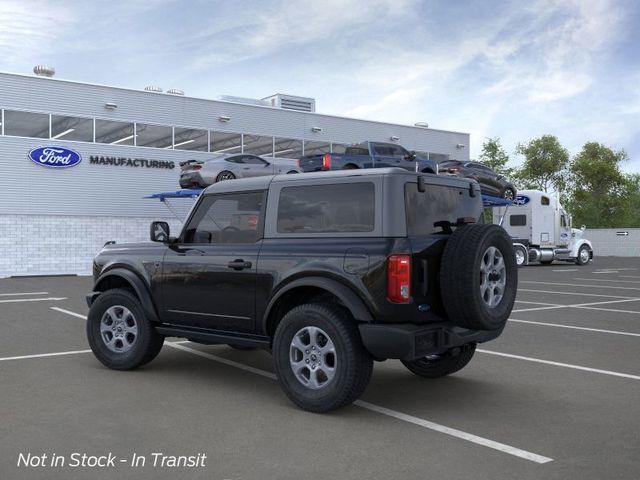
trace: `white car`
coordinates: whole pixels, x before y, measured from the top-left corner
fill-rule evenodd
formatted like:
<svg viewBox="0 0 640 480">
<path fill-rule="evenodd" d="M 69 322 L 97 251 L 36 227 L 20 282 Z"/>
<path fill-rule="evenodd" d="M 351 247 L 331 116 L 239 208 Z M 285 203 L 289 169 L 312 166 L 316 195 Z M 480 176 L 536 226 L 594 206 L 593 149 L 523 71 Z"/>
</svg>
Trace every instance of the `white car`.
<svg viewBox="0 0 640 480">
<path fill-rule="evenodd" d="M 248 154 L 233 154 L 231 155 L 220 155 L 208 161 L 192 160 L 180 163 L 181 171 L 179 184 L 183 188 L 189 188 L 206 187 L 219 181 L 267 175 L 300 173 L 297 160 L 284 158 L 264 157 Z"/>
</svg>

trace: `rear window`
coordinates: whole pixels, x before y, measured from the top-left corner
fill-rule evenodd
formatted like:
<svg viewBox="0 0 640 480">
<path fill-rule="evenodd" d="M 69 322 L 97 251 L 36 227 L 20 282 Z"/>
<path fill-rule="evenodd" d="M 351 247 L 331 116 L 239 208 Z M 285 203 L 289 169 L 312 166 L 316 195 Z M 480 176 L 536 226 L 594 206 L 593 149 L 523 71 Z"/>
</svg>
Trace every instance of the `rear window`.
<svg viewBox="0 0 640 480">
<path fill-rule="evenodd" d="M 375 207 L 375 188 L 373 183 L 368 182 L 360 183 L 286 187 L 281 190 L 278 206 L 277 227 L 278 233 L 333 233 L 356 232 L 370 232 L 374 230 Z"/>
<path fill-rule="evenodd" d="M 368 156 L 369 152 L 367 148 L 365 147 L 347 147 L 345 151 L 346 155 L 359 156 Z"/>
<path fill-rule="evenodd" d="M 511 215 L 510 218 L 509 223 L 510 221 L 510 226 L 526 226 L 526 215 L 522 214 L 518 215 Z"/>
<path fill-rule="evenodd" d="M 426 184 L 426 192 L 419 192 L 416 183 L 406 183 L 405 188 L 405 202 L 407 229 L 408 235 L 427 235 L 441 231 L 441 227 L 436 227 L 436 223 L 446 221 L 455 224 L 459 218 L 470 217 L 478 218 L 482 212 L 476 208 L 463 189 L 444 186 Z"/>
</svg>

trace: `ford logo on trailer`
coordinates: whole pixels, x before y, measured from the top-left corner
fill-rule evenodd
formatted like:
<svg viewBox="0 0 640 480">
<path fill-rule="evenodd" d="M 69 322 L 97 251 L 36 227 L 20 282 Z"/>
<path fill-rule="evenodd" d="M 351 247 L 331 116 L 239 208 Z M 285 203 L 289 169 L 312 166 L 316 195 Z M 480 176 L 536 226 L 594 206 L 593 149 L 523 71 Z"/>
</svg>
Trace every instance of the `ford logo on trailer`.
<svg viewBox="0 0 640 480">
<path fill-rule="evenodd" d="M 517 195 L 515 200 L 514 203 L 515 205 L 520 206 L 529 203 L 530 199 L 528 196 L 522 195 Z"/>
<path fill-rule="evenodd" d="M 54 168 L 67 168 L 72 167 L 78 164 L 82 161 L 81 155 L 73 150 L 67 148 L 61 147 L 47 146 L 49 147 L 39 147 L 31 150 L 28 155 L 29 159 L 35 163 L 42 166 Z"/>
</svg>

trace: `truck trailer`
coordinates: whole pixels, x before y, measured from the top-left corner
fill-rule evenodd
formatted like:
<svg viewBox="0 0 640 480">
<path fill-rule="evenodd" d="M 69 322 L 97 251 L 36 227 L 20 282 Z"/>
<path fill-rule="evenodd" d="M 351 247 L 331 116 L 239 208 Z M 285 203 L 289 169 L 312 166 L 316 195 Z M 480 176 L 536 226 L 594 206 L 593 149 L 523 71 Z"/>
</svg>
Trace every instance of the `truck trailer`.
<svg viewBox="0 0 640 480">
<path fill-rule="evenodd" d="M 593 259 L 593 248 L 591 242 L 583 237 L 586 226 L 583 225 L 580 229 L 572 228 L 572 219 L 557 199 L 548 193 L 537 190 L 524 190 L 519 192 L 512 205 L 504 207 L 496 207 L 493 222 L 502 226 L 512 238 L 518 266 L 523 266 L 532 263 L 550 264 L 555 260 L 575 263 L 579 265 L 585 265 Z"/>
</svg>

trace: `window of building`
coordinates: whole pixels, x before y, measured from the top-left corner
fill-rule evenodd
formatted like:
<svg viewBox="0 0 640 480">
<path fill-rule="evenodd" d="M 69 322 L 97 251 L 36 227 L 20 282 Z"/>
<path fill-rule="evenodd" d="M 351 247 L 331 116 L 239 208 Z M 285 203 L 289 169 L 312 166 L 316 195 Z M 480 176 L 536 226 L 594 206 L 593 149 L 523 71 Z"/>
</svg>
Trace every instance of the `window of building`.
<svg viewBox="0 0 640 480">
<path fill-rule="evenodd" d="M 134 123 L 106 120 L 96 119 L 95 124 L 95 141 L 98 143 L 125 145 L 134 145 Z"/>
<path fill-rule="evenodd" d="M 174 127 L 174 144 L 172 148 L 182 150 L 200 151 L 207 152 L 208 150 L 208 134 L 207 130 L 192 129 L 179 127 Z"/>
<path fill-rule="evenodd" d="M 58 115 L 51 115 L 51 139 L 58 139 L 74 141 L 93 142 L 93 119 Z"/>
<path fill-rule="evenodd" d="M 511 215 L 510 218 L 509 223 L 510 221 L 510 226 L 526 226 L 526 215 L 522 214 L 518 214 L 520 215 Z"/>
<path fill-rule="evenodd" d="M 219 132 L 210 131 L 210 152 L 215 153 L 233 154 L 238 153 L 242 153 L 242 134 Z"/>
<path fill-rule="evenodd" d="M 211 244 L 248 243 L 253 243 L 258 240 L 265 196 L 264 192 L 249 192 L 245 193 L 214 195 L 205 197 L 199 205 L 185 232 L 185 243 Z"/>
<path fill-rule="evenodd" d="M 286 187 L 281 190 L 278 206 L 277 229 L 279 233 L 323 233 L 368 232 L 373 231 L 374 227 L 375 201 L 375 188 L 373 183 L 368 182 L 360 183 Z"/>
<path fill-rule="evenodd" d="M 159 148 L 171 148 L 173 141 L 173 132 L 172 127 L 158 125 L 137 123 L 136 126 L 136 145 L 139 146 Z"/>
<path fill-rule="evenodd" d="M 244 134 L 243 137 L 244 148 L 242 152 L 255 155 L 273 156 L 273 137 L 263 136 Z"/>
<path fill-rule="evenodd" d="M 325 153 L 331 153 L 331 146 L 330 142 L 309 141 L 305 140 L 304 143 L 304 155 L 306 156 L 317 155 L 321 155 Z"/>
<path fill-rule="evenodd" d="M 291 139 L 281 138 L 274 138 L 274 157 L 287 158 L 292 158 L 297 159 L 303 156 L 303 144 L 302 140 Z"/>
<path fill-rule="evenodd" d="M 49 114 L 4 110 L 4 134 L 11 136 L 18 136 L 49 139 Z"/>
</svg>

